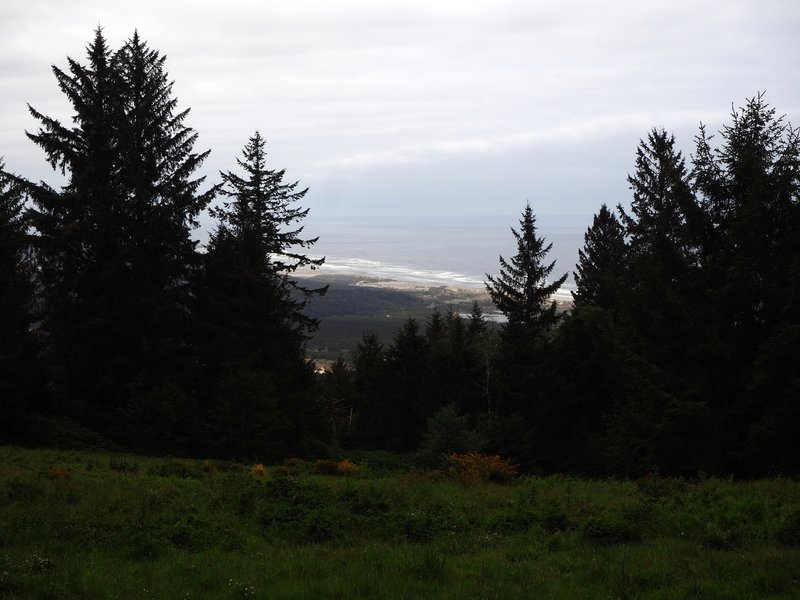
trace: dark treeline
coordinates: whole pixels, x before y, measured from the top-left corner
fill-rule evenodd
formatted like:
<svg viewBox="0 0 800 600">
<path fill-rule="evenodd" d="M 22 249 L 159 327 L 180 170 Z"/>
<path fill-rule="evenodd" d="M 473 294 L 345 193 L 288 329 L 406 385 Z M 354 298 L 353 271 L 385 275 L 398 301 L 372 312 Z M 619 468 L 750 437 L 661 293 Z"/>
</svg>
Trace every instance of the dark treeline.
<svg viewBox="0 0 800 600">
<path fill-rule="evenodd" d="M 55 444 L 109 444 L 153 452 L 192 453 L 227 457 L 276 456 L 287 453 L 310 454 L 325 438 L 324 423 L 317 407 L 313 369 L 304 358 L 304 342 L 316 325 L 302 310 L 310 298 L 325 289 L 306 289 L 290 276 L 299 267 L 320 265 L 302 252 L 316 241 L 303 238 L 301 222 L 308 211 L 297 206 L 306 192 L 267 165 L 264 139 L 256 132 L 247 142 L 233 172 L 220 173 L 221 183 L 208 186 L 195 173 L 209 153 L 194 151 L 197 134 L 184 124 L 189 110 L 179 110 L 164 65 L 165 59 L 136 35 L 112 52 L 99 29 L 88 47 L 85 64 L 69 59 L 67 70 L 52 67 L 59 86 L 72 108 L 72 124 L 66 125 L 31 108 L 41 128 L 28 136 L 66 181 L 59 189 L 2 171 L 0 237 L 3 324 L 0 369 L 3 441 Z M 201 212 L 219 195 L 224 201 L 211 212 L 217 223 L 203 252 L 189 236 Z"/>
<path fill-rule="evenodd" d="M 592 475 L 635 475 L 654 470 L 679 476 L 706 473 L 749 476 L 800 472 L 796 441 L 800 435 L 800 375 L 794 364 L 800 352 L 800 204 L 800 145 L 798 133 L 758 96 L 732 114 L 732 123 L 721 131 L 716 146 L 701 126 L 690 163 L 676 150 L 674 136 L 654 128 L 636 150 L 635 171 L 628 179 L 633 196 L 629 211 L 601 206 L 585 236 L 575 275 L 574 308 L 559 315 L 550 296 L 565 279 L 546 258 L 550 247 L 537 233 L 534 214 L 528 204 L 514 233 L 519 251 L 508 260 L 501 257 L 499 277 L 486 276 L 490 296 L 509 321 L 497 331 L 476 312 L 470 318 L 434 313 L 422 328 L 410 321 L 386 347 L 368 334 L 357 348 L 351 369 L 340 363 L 327 378 L 327 397 L 345 398 L 357 416 L 348 443 L 401 450 L 420 448 L 420 460 L 440 457 L 443 452 L 472 450 L 507 454 L 530 470 L 573 472 Z"/>
<path fill-rule="evenodd" d="M 341 360 L 320 377 L 305 356 L 305 342 L 319 323 L 306 315 L 307 303 L 326 289 L 309 289 L 292 276 L 297 268 L 319 266 L 304 253 L 316 240 L 303 237 L 304 190 L 267 164 L 265 141 L 257 131 L 218 184 L 207 184 L 195 174 L 209 153 L 194 151 L 197 134 L 184 123 L 189 110 L 179 110 L 160 54 L 135 35 L 114 51 L 98 30 L 83 62 L 70 59 L 66 70 L 52 69 L 73 112 L 70 126 L 30 109 L 40 126 L 28 136 L 66 180 L 59 189 L 0 169 L 0 434 L 4 443 L 110 445 L 142 451 L 244 459 L 323 455 L 336 447 L 415 451 L 420 465 L 435 466 L 449 451 L 502 453 L 531 471 L 635 475 L 655 469 L 673 475 L 799 473 L 800 459 L 793 445 L 800 431 L 800 378 L 794 366 L 800 340 L 797 304 L 800 293 L 799 134 L 758 96 L 745 103 L 714 141 L 701 126 L 689 165 L 667 132 L 653 129 L 637 148 L 630 209 L 599 207 L 575 271 L 574 308 L 560 312 L 550 297 L 567 275 L 546 258 L 551 247 L 537 231 L 535 212 L 527 205 L 516 228 L 517 254 L 500 260 L 499 275 L 486 277 L 490 297 L 508 321 L 499 326 L 486 320 L 477 304 L 468 315 L 435 310 L 423 324 L 410 319 L 387 344 L 366 333 L 348 362 Z M 216 222 L 206 248 L 198 248 L 190 234 L 207 208 Z"/>
</svg>

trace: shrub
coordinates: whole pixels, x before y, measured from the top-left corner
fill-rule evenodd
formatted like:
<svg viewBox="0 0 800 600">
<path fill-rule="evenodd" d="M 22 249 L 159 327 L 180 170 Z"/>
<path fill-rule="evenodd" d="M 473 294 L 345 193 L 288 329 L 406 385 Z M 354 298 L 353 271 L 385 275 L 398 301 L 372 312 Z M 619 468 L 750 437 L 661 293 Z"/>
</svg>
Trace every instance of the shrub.
<svg viewBox="0 0 800 600">
<path fill-rule="evenodd" d="M 137 473 L 139 469 L 138 463 L 131 461 L 126 456 L 113 456 L 109 458 L 109 468 L 114 471 L 120 473 Z"/>
<path fill-rule="evenodd" d="M 379 488 L 371 487 L 348 487 L 342 493 L 340 497 L 341 501 L 345 503 L 354 515 L 373 517 L 379 517 L 389 512 L 392 507 L 391 499 L 388 494 Z"/>
<path fill-rule="evenodd" d="M 320 474 L 325 475 L 338 475 L 338 465 L 337 461 L 324 459 L 319 459 L 315 461 L 315 471 Z"/>
<path fill-rule="evenodd" d="M 16 502 L 29 503 L 34 501 L 44 494 L 44 487 L 38 482 L 16 476 L 3 481 L 0 480 L 0 505 L 9 504 Z"/>
<path fill-rule="evenodd" d="M 361 468 L 349 459 L 345 459 L 338 462 L 337 467 L 337 474 L 353 474 L 361 472 Z"/>
<path fill-rule="evenodd" d="M 547 532 L 566 531 L 570 526 L 569 517 L 557 504 L 549 504 L 543 507 L 540 517 L 542 528 Z"/>
<path fill-rule="evenodd" d="M 359 473 L 363 469 L 349 459 L 345 459 L 340 461 L 320 459 L 315 462 L 315 471 L 320 474 L 325 475 L 345 475 Z"/>
<path fill-rule="evenodd" d="M 137 529 L 127 537 L 127 551 L 128 557 L 134 560 L 147 560 L 157 558 L 163 551 L 162 544 L 158 538 L 145 530 Z"/>
<path fill-rule="evenodd" d="M 241 478 L 234 476 L 230 476 L 225 479 L 225 488 L 227 497 L 231 500 L 231 507 L 235 515 L 242 517 L 248 517 L 254 515 L 256 511 L 258 498 L 263 492 L 264 487 L 261 479 L 253 478 Z"/>
<path fill-rule="evenodd" d="M 603 545 L 609 545 L 641 540 L 641 536 L 638 530 L 630 524 L 623 521 L 614 519 L 609 517 L 592 517 L 585 522 L 583 528 L 583 537 L 589 541 Z"/>
<path fill-rule="evenodd" d="M 212 545 L 214 541 L 219 538 L 214 533 L 214 527 L 208 522 L 203 519 L 188 515 L 174 524 L 169 534 L 170 541 L 177 548 L 185 550 L 196 551 Z"/>
<path fill-rule="evenodd" d="M 313 472 L 312 465 L 299 458 L 293 457 L 288 457 L 283 459 L 280 465 L 274 468 L 274 473 L 277 475 L 296 475 L 302 473 Z"/>
<path fill-rule="evenodd" d="M 663 477 L 656 472 L 647 474 L 639 478 L 636 482 L 638 490 L 649 499 L 653 501 L 658 501 L 662 499 L 672 497 L 686 490 L 686 485 L 684 481 Z"/>
<path fill-rule="evenodd" d="M 781 524 L 776 533 L 776 537 L 778 541 L 785 545 L 795 547 L 800 547 L 800 509 L 796 509 L 788 515 Z"/>
<path fill-rule="evenodd" d="M 730 526 L 726 526 L 726 523 L 710 522 L 706 524 L 700 539 L 700 546 L 704 548 L 718 550 L 729 550 L 741 546 L 741 535 L 737 528 Z"/>
<path fill-rule="evenodd" d="M 485 445 L 481 435 L 470 425 L 469 418 L 461 414 L 458 408 L 451 404 L 441 409 L 428 419 L 425 432 L 423 433 L 421 445 L 416 455 L 416 461 L 419 466 L 430 468 L 439 468 L 446 464 L 448 456 L 454 453 L 468 453 L 481 451 Z"/>
<path fill-rule="evenodd" d="M 635 503 L 623 504 L 620 510 L 623 520 L 630 523 L 637 524 L 647 524 L 653 519 L 653 505 L 646 502 L 633 502 Z"/>
<path fill-rule="evenodd" d="M 42 473 L 47 478 L 51 480 L 65 480 L 70 478 L 72 474 L 70 470 L 66 468 L 52 466 Z"/>
<path fill-rule="evenodd" d="M 522 507 L 512 507 L 511 509 L 501 512 L 493 517 L 490 522 L 490 529 L 495 532 L 512 534 L 527 530 L 536 520 L 534 513 Z"/>
<path fill-rule="evenodd" d="M 445 557 L 439 553 L 433 550 L 424 550 L 426 551 L 410 554 L 408 561 L 408 570 L 409 574 L 421 581 L 433 581 L 443 579 L 445 572 Z"/>
<path fill-rule="evenodd" d="M 412 543 L 427 544 L 433 540 L 435 536 L 448 529 L 448 521 L 445 515 L 433 507 L 430 511 L 418 510 L 412 511 L 401 517 L 400 526 L 402 533 L 407 540 Z"/>
<path fill-rule="evenodd" d="M 519 475 L 517 468 L 510 460 L 501 458 L 499 455 L 489 456 L 473 452 L 461 455 L 454 453 L 449 456 L 449 462 L 448 473 L 453 477 L 463 483 L 487 482 L 502 483 L 508 483 Z"/>
<path fill-rule="evenodd" d="M 336 497 L 328 486 L 310 481 L 300 481 L 290 477 L 282 477 L 268 480 L 265 489 L 265 493 L 262 493 L 262 500 L 284 504 L 294 508 L 305 508 L 309 509 L 332 505 L 336 502 Z"/>
<path fill-rule="evenodd" d="M 175 476 L 183 478 L 196 479 L 202 479 L 211 473 L 211 464 L 208 460 L 203 462 L 183 459 L 178 459 L 173 457 L 165 460 L 151 468 L 149 472 L 154 475 L 162 477 L 168 477 Z"/>
<path fill-rule="evenodd" d="M 309 511 L 304 517 L 299 525 L 300 529 L 301 537 L 299 541 L 314 543 L 322 543 L 332 541 L 341 538 L 346 530 L 347 514 L 337 508 L 329 507 L 323 507 Z"/>
</svg>

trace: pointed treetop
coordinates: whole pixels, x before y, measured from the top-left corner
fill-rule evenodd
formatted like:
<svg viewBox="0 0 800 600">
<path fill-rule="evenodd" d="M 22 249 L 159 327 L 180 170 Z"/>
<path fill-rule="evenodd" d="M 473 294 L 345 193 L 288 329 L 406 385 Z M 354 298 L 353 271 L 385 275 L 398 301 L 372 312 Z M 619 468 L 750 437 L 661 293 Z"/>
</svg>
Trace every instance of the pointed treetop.
<svg viewBox="0 0 800 600">
<path fill-rule="evenodd" d="M 561 286 L 567 278 L 567 273 L 550 283 L 548 280 L 555 267 L 555 261 L 545 263 L 545 257 L 552 247 L 552 243 L 545 245 L 545 240 L 536 233 L 535 217 L 529 202 L 523 211 L 519 230 L 511 229 L 517 243 L 517 254 L 508 260 L 500 256 L 500 274 L 497 278 L 487 274 L 486 288 L 497 308 L 507 316 L 509 325 L 529 328 L 535 333 L 540 333 L 557 323 L 556 304 L 550 298 Z"/>
</svg>

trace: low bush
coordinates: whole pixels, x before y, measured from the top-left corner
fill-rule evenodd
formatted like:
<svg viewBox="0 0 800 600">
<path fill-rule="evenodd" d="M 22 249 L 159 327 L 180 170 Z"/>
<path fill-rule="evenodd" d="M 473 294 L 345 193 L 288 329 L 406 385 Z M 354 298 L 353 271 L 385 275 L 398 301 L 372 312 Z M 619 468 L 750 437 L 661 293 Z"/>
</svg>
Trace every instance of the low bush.
<svg viewBox="0 0 800 600">
<path fill-rule="evenodd" d="M 475 429 L 466 415 L 462 415 L 458 408 L 452 404 L 442 408 L 432 416 L 428 420 L 421 444 L 415 458 L 419 467 L 435 469 L 447 465 L 448 456 L 454 454 L 477 453 L 484 449 L 485 443 L 482 436 Z"/>
<path fill-rule="evenodd" d="M 139 466 L 137 462 L 131 460 L 125 456 L 113 456 L 109 458 L 109 468 L 113 471 L 120 473 L 137 473 L 139 470 Z"/>
<path fill-rule="evenodd" d="M 585 540 L 602 545 L 609 545 L 637 541 L 641 540 L 641 533 L 634 525 L 617 518 L 609 516 L 591 517 L 584 522 L 582 529 L 582 534 Z"/>
<path fill-rule="evenodd" d="M 787 546 L 794 547 L 800 547 L 800 507 L 789 513 L 782 522 L 776 533 L 776 539 L 781 543 Z"/>
<path fill-rule="evenodd" d="M 362 472 L 362 467 L 357 465 L 349 459 L 345 459 L 338 461 L 326 459 L 320 459 L 314 462 L 316 472 L 323 475 L 350 475 Z"/>
<path fill-rule="evenodd" d="M 251 466 L 250 471 L 251 475 L 255 477 L 265 477 L 267 473 L 266 467 L 262 463 L 258 463 Z"/>
<path fill-rule="evenodd" d="M 215 472 L 216 468 L 211 461 L 203 461 L 184 459 L 180 459 L 172 457 L 158 463 L 149 469 L 149 473 L 161 477 L 176 477 L 192 479 L 202 479 Z"/>
<path fill-rule="evenodd" d="M 497 455 L 491 456 L 475 453 L 469 453 L 461 455 L 454 453 L 449 456 L 449 465 L 447 471 L 452 477 L 461 482 L 467 484 L 479 482 L 508 483 L 519 475 L 517 468 L 509 459 L 504 459 Z"/>
<path fill-rule="evenodd" d="M 558 505 L 550 503 L 543 507 L 539 515 L 539 520 L 543 529 L 547 532 L 552 533 L 558 531 L 564 531 L 570 528 L 570 520 L 568 515 Z"/>
</svg>

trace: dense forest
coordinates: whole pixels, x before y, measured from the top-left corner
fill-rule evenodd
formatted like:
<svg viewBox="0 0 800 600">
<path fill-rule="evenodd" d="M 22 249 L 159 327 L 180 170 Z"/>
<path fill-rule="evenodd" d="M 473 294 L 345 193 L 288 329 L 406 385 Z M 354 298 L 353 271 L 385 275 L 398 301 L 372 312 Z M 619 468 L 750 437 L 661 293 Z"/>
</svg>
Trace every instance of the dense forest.
<svg viewBox="0 0 800 600">
<path fill-rule="evenodd" d="M 0 168 L 0 433 L 2 443 L 114 447 L 154 453 L 264 460 L 291 455 L 320 457 L 342 447 L 414 452 L 421 466 L 435 466 L 450 451 L 506 455 L 527 471 L 632 476 L 652 471 L 689 476 L 705 473 L 744 476 L 799 473 L 800 379 L 794 363 L 800 343 L 800 133 L 758 95 L 731 112 L 731 120 L 715 138 L 701 126 L 688 159 L 677 150 L 674 136 L 659 128 L 649 131 L 636 149 L 629 208 L 599 206 L 575 268 L 574 307 L 560 312 L 550 297 L 566 278 L 565 268 L 548 260 L 549 244 L 537 230 L 534 208 L 527 204 L 513 229 L 517 253 L 500 259 L 498 275 L 487 275 L 487 291 L 507 321 L 499 326 L 486 320 L 477 304 L 469 315 L 434 310 L 423 323 L 410 318 L 388 343 L 366 332 L 348 362 L 340 358 L 326 374 L 316 374 L 304 348 L 318 321 L 308 316 L 307 303 L 327 291 L 293 275 L 297 269 L 322 265 L 307 255 L 316 240 L 303 235 L 305 189 L 268 164 L 265 139 L 256 131 L 218 183 L 207 183 L 197 173 L 209 151 L 195 151 L 197 133 L 185 124 L 189 111 L 178 107 L 162 56 L 137 35 L 113 51 L 98 29 L 83 59 L 52 70 L 73 114 L 69 125 L 29 108 L 40 129 L 27 135 L 65 182 L 58 189 Z M 216 220 L 207 246 L 200 248 L 191 236 L 204 209 Z"/>
</svg>

